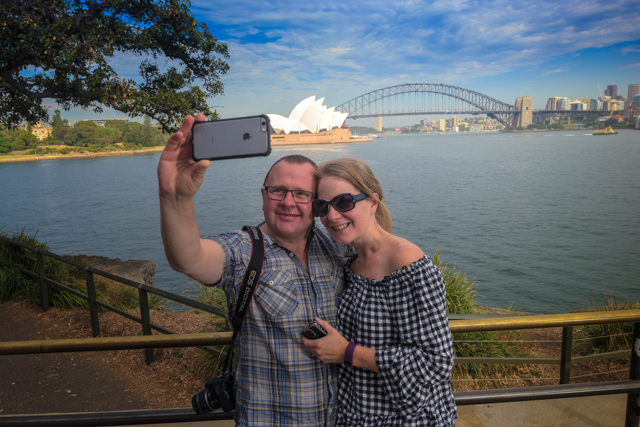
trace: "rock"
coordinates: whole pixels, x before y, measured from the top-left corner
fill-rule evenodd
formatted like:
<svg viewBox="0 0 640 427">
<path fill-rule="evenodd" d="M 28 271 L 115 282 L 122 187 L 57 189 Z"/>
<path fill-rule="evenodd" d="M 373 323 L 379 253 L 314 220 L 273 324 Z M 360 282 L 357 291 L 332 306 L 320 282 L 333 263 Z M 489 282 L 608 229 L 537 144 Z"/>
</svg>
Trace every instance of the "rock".
<svg viewBox="0 0 640 427">
<path fill-rule="evenodd" d="M 153 286 L 153 278 L 155 273 L 156 263 L 150 260 L 130 260 L 124 261 L 120 259 L 111 259 L 106 257 L 94 256 L 81 256 L 76 258 L 77 261 L 87 264 L 94 268 L 140 283 Z"/>
</svg>

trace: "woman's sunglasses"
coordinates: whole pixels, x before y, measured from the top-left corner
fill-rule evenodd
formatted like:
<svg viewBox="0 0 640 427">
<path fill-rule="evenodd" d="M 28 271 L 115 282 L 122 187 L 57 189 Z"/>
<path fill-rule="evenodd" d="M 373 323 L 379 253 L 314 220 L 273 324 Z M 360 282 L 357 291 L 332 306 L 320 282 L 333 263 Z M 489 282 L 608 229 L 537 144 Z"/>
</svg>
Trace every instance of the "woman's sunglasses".
<svg viewBox="0 0 640 427">
<path fill-rule="evenodd" d="M 319 217 L 323 217 L 328 214 L 330 204 L 337 212 L 347 212 L 355 208 L 356 202 L 366 199 L 368 196 L 364 193 L 356 195 L 348 193 L 344 193 L 336 196 L 330 201 L 319 199 L 314 200 L 312 205 L 313 207 L 314 214 Z"/>
</svg>

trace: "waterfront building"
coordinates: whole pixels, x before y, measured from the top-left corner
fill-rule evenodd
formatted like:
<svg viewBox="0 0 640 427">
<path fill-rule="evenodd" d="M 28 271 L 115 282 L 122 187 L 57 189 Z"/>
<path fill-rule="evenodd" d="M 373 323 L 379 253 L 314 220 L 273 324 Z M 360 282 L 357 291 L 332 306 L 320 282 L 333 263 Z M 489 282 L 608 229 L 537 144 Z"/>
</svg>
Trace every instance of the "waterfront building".
<svg viewBox="0 0 640 427">
<path fill-rule="evenodd" d="M 585 105 L 585 110 L 589 110 L 590 108 L 590 99 L 585 97 L 581 97 L 583 98 L 578 98 L 573 101 L 579 101 Z"/>
<path fill-rule="evenodd" d="M 589 99 L 589 110 L 598 110 L 598 101 L 595 99 Z"/>
<path fill-rule="evenodd" d="M 597 100 L 597 106 L 596 110 L 602 111 L 604 107 L 603 105 L 603 101 L 601 100 Z"/>
<path fill-rule="evenodd" d="M 323 105 L 324 98 L 316 100 L 314 95 L 299 102 L 287 117 L 276 114 L 268 114 L 273 133 L 271 137 L 272 145 L 309 144 L 318 144 L 348 142 L 358 142 L 371 141 L 373 138 L 358 138 L 352 137 L 351 132 L 345 123 L 348 113 L 335 112 L 335 107 L 328 108 Z"/>
<path fill-rule="evenodd" d="M 455 127 L 459 126 L 460 121 L 458 117 L 457 116 L 453 116 L 451 120 L 451 127 Z"/>
<path fill-rule="evenodd" d="M 603 106 L 602 110 L 605 111 L 612 111 L 612 109 L 611 100 L 604 100 L 603 102 Z"/>
<path fill-rule="evenodd" d="M 565 97 L 560 97 L 558 101 L 557 109 L 560 110 L 570 110 L 570 102 L 569 98 Z"/>
<path fill-rule="evenodd" d="M 573 111 L 581 111 L 586 109 L 585 106 L 585 104 L 580 101 L 577 100 L 570 103 L 570 109 Z"/>
<path fill-rule="evenodd" d="M 52 126 L 38 122 L 30 127 L 30 133 L 37 137 L 39 141 L 43 141 L 46 138 L 52 134 Z M 29 130 L 28 123 L 23 126 L 17 128 L 23 130 Z"/>
<path fill-rule="evenodd" d="M 444 132 L 446 128 L 446 121 L 443 119 L 439 119 L 437 124 L 438 128 L 439 131 Z"/>
<path fill-rule="evenodd" d="M 636 109 L 640 109 L 640 94 L 638 95 L 634 95 L 634 96 L 630 104 L 630 106 L 632 106 Z"/>
<path fill-rule="evenodd" d="M 628 92 L 627 99 L 625 103 L 625 108 L 627 108 L 632 101 L 633 103 L 634 96 L 636 95 L 640 95 L 640 84 L 629 84 L 628 87 Z"/>
<path fill-rule="evenodd" d="M 546 109 L 549 110 L 554 110 L 558 109 L 557 107 L 557 103 L 558 99 L 561 99 L 558 97 L 550 97 L 547 102 Z"/>
</svg>

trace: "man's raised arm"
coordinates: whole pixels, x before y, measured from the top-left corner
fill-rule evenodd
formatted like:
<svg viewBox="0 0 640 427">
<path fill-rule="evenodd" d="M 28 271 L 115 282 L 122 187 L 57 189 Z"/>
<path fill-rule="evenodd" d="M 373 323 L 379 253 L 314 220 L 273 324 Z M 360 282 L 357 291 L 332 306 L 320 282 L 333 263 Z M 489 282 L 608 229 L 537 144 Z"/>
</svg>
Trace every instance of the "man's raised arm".
<svg viewBox="0 0 640 427">
<path fill-rule="evenodd" d="M 192 159 L 191 130 L 195 120 L 205 120 L 204 115 L 198 114 L 195 119 L 189 115 L 183 122 L 179 131 L 172 135 L 162 153 L 158 167 L 158 174 L 162 237 L 167 258 L 172 268 L 205 284 L 216 283 L 221 277 L 224 260 L 224 252 L 218 244 L 210 240 L 201 239 L 195 216 L 193 198 L 203 181 L 205 173 L 211 162 L 207 160 L 196 162 Z"/>
</svg>

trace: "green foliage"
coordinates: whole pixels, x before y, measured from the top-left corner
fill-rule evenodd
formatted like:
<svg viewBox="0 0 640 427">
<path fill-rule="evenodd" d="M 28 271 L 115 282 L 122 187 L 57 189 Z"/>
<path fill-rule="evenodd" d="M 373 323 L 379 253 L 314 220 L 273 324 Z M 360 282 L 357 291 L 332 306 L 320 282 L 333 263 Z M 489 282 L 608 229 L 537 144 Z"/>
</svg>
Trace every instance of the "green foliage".
<svg viewBox="0 0 640 427">
<path fill-rule="evenodd" d="M 605 127 L 618 125 L 619 122 L 618 119 L 612 118 L 608 119 L 604 122 Z"/>
<path fill-rule="evenodd" d="M 3 18 L 0 30 L 0 121 L 14 127 L 26 122 L 49 122 L 48 113 L 42 103 L 44 98 L 53 98 L 65 111 L 75 106 L 101 112 L 104 105 L 133 117 L 145 114 L 157 120 L 168 133 L 179 124 L 184 116 L 194 111 L 201 111 L 212 120 L 218 115 L 207 106 L 209 98 L 224 93 L 220 77 L 228 71 L 228 48 L 211 34 L 206 26 L 193 17 L 188 0 L 128 1 L 88 0 L 5 0 L 0 3 L 0 14 Z M 116 52 L 141 58 L 139 65 L 140 79 L 129 79 L 119 76 L 112 67 Z M 166 67 L 167 63 L 180 65 Z"/>
<path fill-rule="evenodd" d="M 68 150 L 65 148 L 60 149 L 58 151 L 59 153 L 64 155 L 68 154 Z"/>
<path fill-rule="evenodd" d="M 0 302 L 12 300 L 26 300 L 41 304 L 40 286 L 37 280 L 20 272 L 18 268 L 34 272 L 38 272 L 35 252 L 21 248 L 15 245 L 0 241 Z M 109 281 L 99 276 L 94 275 L 97 299 L 121 309 L 127 310 L 139 306 L 138 289 L 115 282 Z M 45 277 L 81 292 L 87 295 L 85 272 L 84 270 L 50 257 L 44 255 Z M 64 307 L 77 306 L 88 309 L 87 300 L 54 286 L 48 285 L 48 291 L 50 304 L 55 307 Z M 51 251 L 45 243 L 38 242 L 36 234 L 31 235 L 23 230 L 12 235 L 0 230 L 0 235 L 35 247 L 47 251 Z M 167 310 L 168 305 L 165 299 L 154 294 L 148 294 L 149 308 L 157 310 Z M 81 263 L 84 257 L 80 256 L 76 259 Z"/>
<path fill-rule="evenodd" d="M 610 323 L 612 324 L 589 325 L 585 326 L 578 331 L 576 335 L 578 339 L 574 347 L 577 351 L 581 351 L 590 354 L 595 354 L 622 350 L 631 348 L 633 333 L 633 323 Z M 593 298 L 589 297 L 592 306 L 595 312 L 640 308 L 640 299 L 632 298 L 621 303 L 619 296 L 609 294 L 605 291 L 603 305 L 599 306 Z"/>
<path fill-rule="evenodd" d="M 38 271 L 36 256 L 35 252 L 5 242 L 0 240 L 0 302 L 12 300 L 26 300 L 34 302 L 40 302 L 40 290 L 38 281 L 20 272 L 19 268 L 34 272 Z M 44 256 L 44 267 L 45 275 L 51 279 L 68 286 L 72 286 L 72 281 L 63 262 Z M 63 307 L 73 305 L 87 307 L 86 301 L 57 287 L 48 286 L 50 304 L 55 307 Z M 36 237 L 37 233 L 31 235 L 22 230 L 11 235 L 1 230 L 0 235 L 35 247 L 49 252 L 49 247 L 44 243 L 40 243 Z"/>
<path fill-rule="evenodd" d="M 448 313 L 465 314 L 477 313 L 480 306 L 477 300 L 478 295 L 475 287 L 475 281 L 466 278 L 466 271 L 457 270 L 455 264 L 451 267 L 440 259 L 439 252 L 437 249 L 432 260 L 441 272 L 445 284 Z"/>
<path fill-rule="evenodd" d="M 12 150 L 11 145 L 11 144 L 8 138 L 1 134 L 0 135 L 0 154 L 4 154 L 8 153 Z"/>
</svg>

